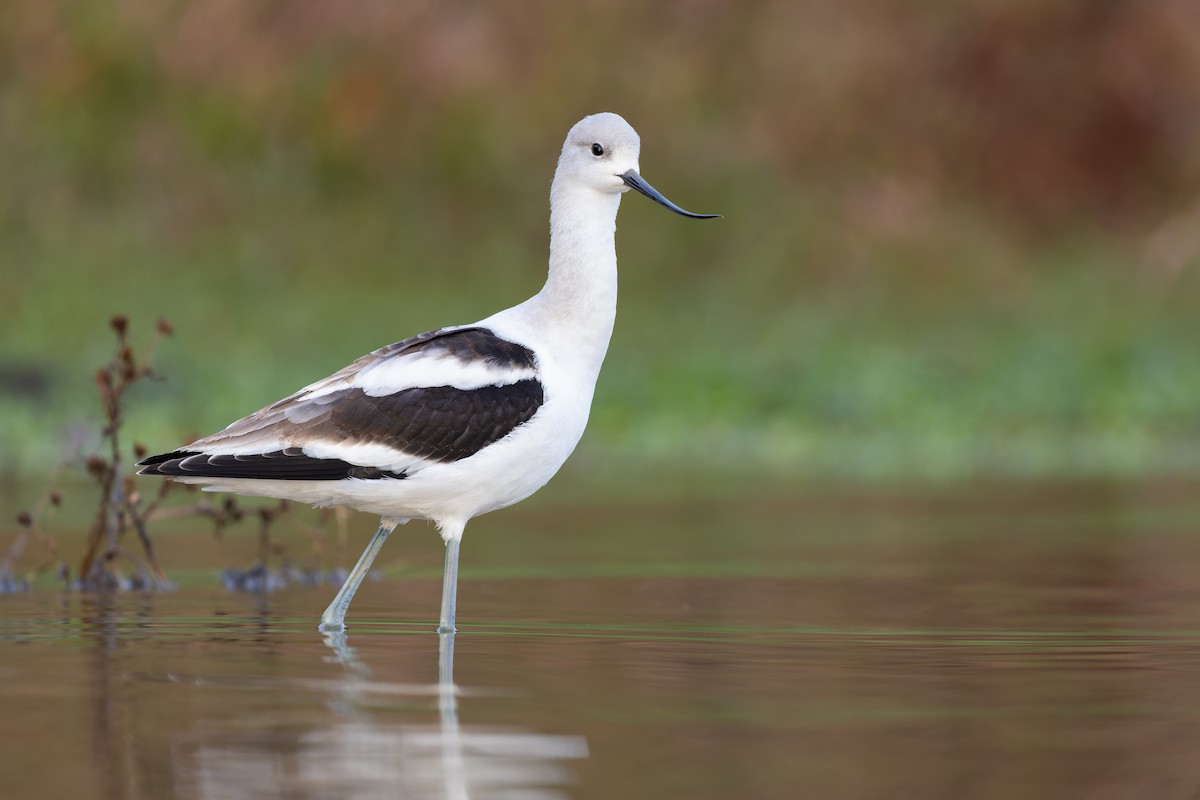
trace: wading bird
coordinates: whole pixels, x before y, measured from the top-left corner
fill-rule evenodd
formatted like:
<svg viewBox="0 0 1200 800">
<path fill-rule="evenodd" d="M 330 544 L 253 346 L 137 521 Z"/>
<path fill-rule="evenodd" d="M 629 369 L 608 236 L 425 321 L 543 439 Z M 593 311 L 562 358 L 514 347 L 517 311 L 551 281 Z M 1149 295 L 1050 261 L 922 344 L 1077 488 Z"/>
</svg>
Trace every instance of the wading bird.
<svg viewBox="0 0 1200 800">
<path fill-rule="evenodd" d="M 183 448 L 140 461 L 141 474 L 164 476 L 210 490 L 285 499 L 320 506 L 341 505 L 381 516 L 380 526 L 321 620 L 321 630 L 343 631 L 346 610 L 388 535 L 399 525 L 417 517 L 435 522 L 447 546 L 439 632 L 453 632 L 460 540 L 469 519 L 527 498 L 555 474 L 581 438 L 614 323 L 617 294 L 615 223 L 622 194 L 631 188 L 684 217 L 713 218 L 681 209 L 655 190 L 639 174 L 640 137 L 623 118 L 610 112 L 588 116 L 569 129 L 550 190 L 550 249 L 548 278 L 542 289 L 529 300 L 470 325 L 441 328 L 377 349 L 332 375 Z"/>
</svg>

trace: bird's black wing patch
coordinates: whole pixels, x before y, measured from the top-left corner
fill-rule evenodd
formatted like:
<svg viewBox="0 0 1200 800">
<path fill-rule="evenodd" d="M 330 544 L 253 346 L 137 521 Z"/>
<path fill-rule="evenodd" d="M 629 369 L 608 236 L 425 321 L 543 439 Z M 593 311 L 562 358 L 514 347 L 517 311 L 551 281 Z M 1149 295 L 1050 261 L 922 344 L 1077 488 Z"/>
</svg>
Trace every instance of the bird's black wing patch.
<svg viewBox="0 0 1200 800">
<path fill-rule="evenodd" d="M 488 328 L 467 328 L 442 334 L 426 342 L 415 346 L 420 349 L 441 349 L 462 361 L 484 361 L 493 366 L 501 366 L 516 369 L 536 369 L 536 361 L 534 353 L 529 348 L 497 336 Z"/>
<path fill-rule="evenodd" d="M 328 413 L 306 425 L 305 435 L 328 442 L 381 444 L 409 455 L 433 461 L 453 462 L 470 456 L 507 435 L 533 417 L 544 401 L 543 386 L 537 379 L 528 379 L 502 386 L 488 386 L 465 390 L 447 386 L 414 388 L 379 397 L 370 396 L 358 389 L 342 390 L 330 398 Z"/>
<path fill-rule="evenodd" d="M 142 468 L 140 474 L 176 477 L 200 477 L 285 480 L 338 480 L 351 477 L 366 479 L 394 478 L 401 479 L 406 477 L 405 473 L 384 470 L 374 467 L 354 465 L 339 459 L 320 459 L 307 456 L 298 448 L 287 448 L 276 452 L 247 455 L 211 455 L 184 450 L 150 457 L 138 463 Z"/>
<path fill-rule="evenodd" d="M 414 388 L 375 398 L 358 389 L 339 390 L 322 398 L 322 412 L 280 434 L 299 445 L 306 440 L 328 445 L 383 445 L 405 455 L 436 462 L 452 462 L 467 458 L 502 438 L 532 418 L 544 402 L 544 389 L 537 379 L 527 379 L 510 384 L 464 390 L 446 386 Z M 404 478 L 405 474 L 370 465 L 358 465 L 339 459 L 308 457 L 298 445 L 267 453 L 238 455 L 209 455 L 199 451 L 182 450 L 148 458 L 139 463 L 143 474 L 198 477 L 291 480 L 339 480 L 345 478 Z"/>
</svg>

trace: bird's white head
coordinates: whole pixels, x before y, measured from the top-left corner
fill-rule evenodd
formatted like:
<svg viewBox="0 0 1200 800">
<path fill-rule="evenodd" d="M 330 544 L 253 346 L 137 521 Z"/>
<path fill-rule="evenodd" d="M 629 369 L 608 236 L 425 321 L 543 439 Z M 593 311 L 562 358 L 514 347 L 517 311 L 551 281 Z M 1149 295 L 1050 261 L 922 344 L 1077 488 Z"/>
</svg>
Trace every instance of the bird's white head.
<svg viewBox="0 0 1200 800">
<path fill-rule="evenodd" d="M 696 214 L 684 210 L 665 198 L 641 177 L 639 170 L 640 138 L 635 130 L 620 116 L 614 113 L 602 112 L 585 117 L 573 126 L 567 135 L 558 163 L 556 180 L 584 186 L 604 194 L 617 194 L 633 189 L 681 215 L 694 218 L 712 218 L 720 215 Z"/>
<path fill-rule="evenodd" d="M 588 116 L 576 123 L 568 132 L 558 163 L 559 174 L 604 193 L 620 193 L 628 189 L 621 175 L 630 170 L 637 171 L 640 148 L 640 136 L 620 115 L 604 112 Z"/>
</svg>

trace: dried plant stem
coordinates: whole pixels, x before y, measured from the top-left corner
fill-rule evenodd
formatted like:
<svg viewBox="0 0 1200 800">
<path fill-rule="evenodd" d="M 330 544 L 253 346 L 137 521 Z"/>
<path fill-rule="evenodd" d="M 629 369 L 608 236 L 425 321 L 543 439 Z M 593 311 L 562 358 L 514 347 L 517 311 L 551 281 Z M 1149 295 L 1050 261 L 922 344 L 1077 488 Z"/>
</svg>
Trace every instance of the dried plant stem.
<svg viewBox="0 0 1200 800">
<path fill-rule="evenodd" d="M 219 537 L 228 525 L 239 521 L 246 514 L 231 496 L 215 503 L 206 500 L 178 507 L 163 507 L 164 500 L 174 489 L 194 489 L 167 481 L 158 482 L 154 495 L 143 495 L 125 467 L 129 455 L 122 452 L 123 406 L 126 391 L 136 382 L 153 374 L 147 358 L 139 360 L 127 340 L 128 320 L 118 315 L 109 322 L 118 339 L 113 357 L 94 374 L 105 418 L 102 434 L 103 453 L 86 458 L 87 473 L 98 483 L 99 495 L 79 569 L 77 586 L 82 589 L 105 591 L 127 587 L 158 588 L 169 585 L 150 534 L 151 522 L 184 517 L 205 517 L 212 521 L 214 533 Z M 47 506 L 58 507 L 62 502 L 57 486 L 64 468 L 78 459 L 65 459 L 52 471 L 49 486 L 32 511 L 18 516 L 19 531 L 0 559 L 0 591 L 26 590 L 31 580 L 13 578 L 13 570 L 36 537 L 51 554 L 32 573 L 36 575 L 56 566 L 65 581 L 71 573 L 60 557 L 58 544 L 39 524 Z M 272 578 L 266 570 L 272 554 L 284 552 L 272 542 L 271 526 L 289 511 L 289 504 L 283 500 L 275 506 L 257 509 L 259 520 L 259 565 L 244 573 L 232 572 L 232 579 L 239 585 L 266 587 Z M 152 354 L 158 339 L 173 332 L 168 322 L 161 319 L 146 351 Z M 339 543 L 345 545 L 346 512 L 340 509 L 332 513 L 337 522 Z M 142 552 L 135 555 L 122 541 L 132 529 Z M 145 456 L 144 448 L 135 444 L 133 454 L 137 459 Z M 314 551 L 319 549 L 315 540 L 318 529 L 314 529 Z"/>
<path fill-rule="evenodd" d="M 163 489 L 145 510 L 140 508 L 141 501 L 130 479 L 125 478 L 120 434 L 124 420 L 122 412 L 125 392 L 136 382 L 152 374 L 148 359 L 139 362 L 127 340 L 128 319 L 117 315 L 109 323 L 117 338 L 117 349 L 109 363 L 97 370 L 95 377 L 106 419 L 102 434 L 108 450 L 107 457 L 95 456 L 88 460 L 88 471 L 100 483 L 100 499 L 88 538 L 86 550 L 80 568 L 80 580 L 85 587 L 107 587 L 112 585 L 110 572 L 116 559 L 121 556 L 120 540 L 131 526 L 135 530 L 146 557 L 146 564 L 136 563 L 139 572 L 149 585 L 162 585 L 166 579 L 153 547 L 146 525 L 146 518 L 167 491 Z M 147 350 L 152 353 L 158 337 L 172 332 L 169 323 L 161 320 Z"/>
</svg>

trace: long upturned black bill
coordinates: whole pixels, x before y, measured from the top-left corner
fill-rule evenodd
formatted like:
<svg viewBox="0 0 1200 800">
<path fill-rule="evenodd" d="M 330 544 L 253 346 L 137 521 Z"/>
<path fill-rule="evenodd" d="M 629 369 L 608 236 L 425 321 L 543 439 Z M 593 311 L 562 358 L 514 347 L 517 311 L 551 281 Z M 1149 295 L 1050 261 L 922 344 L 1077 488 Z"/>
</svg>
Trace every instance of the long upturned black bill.
<svg viewBox="0 0 1200 800">
<path fill-rule="evenodd" d="M 620 176 L 626 185 L 638 192 L 676 213 L 686 217 L 700 219 L 719 218 L 720 214 L 701 214 L 690 212 L 676 205 L 666 198 L 648 183 L 634 170 L 630 169 Z"/>
</svg>

